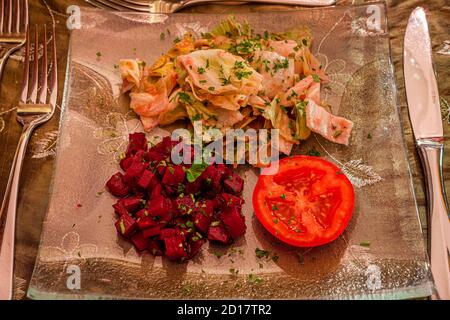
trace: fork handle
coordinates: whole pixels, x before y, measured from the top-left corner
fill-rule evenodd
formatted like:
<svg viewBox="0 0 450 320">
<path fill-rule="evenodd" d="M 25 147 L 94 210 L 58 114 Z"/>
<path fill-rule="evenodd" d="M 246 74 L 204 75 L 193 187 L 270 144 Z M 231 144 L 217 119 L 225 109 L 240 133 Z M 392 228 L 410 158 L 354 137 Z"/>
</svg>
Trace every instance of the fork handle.
<svg viewBox="0 0 450 320">
<path fill-rule="evenodd" d="M 443 139 L 421 139 L 417 141 L 419 153 L 425 173 L 428 203 L 427 217 L 429 227 L 428 232 L 428 242 L 431 265 L 431 270 L 434 280 L 437 292 L 437 296 L 433 296 L 434 299 L 441 299 L 446 300 L 450 299 L 450 271 L 449 267 L 448 254 L 450 247 L 450 226 L 445 199 L 445 190 L 442 181 Z"/>
<path fill-rule="evenodd" d="M 22 165 L 29 139 L 35 126 L 31 125 L 24 125 L 17 149 L 16 150 L 12 165 L 0 212 L 0 226 L 4 226 L 4 228 L 0 227 L 0 300 L 11 300 L 13 295 L 14 244 L 15 236 L 15 227 L 17 207 L 18 190 Z"/>
<path fill-rule="evenodd" d="M 318 7 L 321 6 L 330 6 L 335 4 L 337 0 L 232 0 L 228 2 L 256 3 L 276 4 L 283 5 L 289 5 L 310 6 Z M 177 10 L 195 5 L 216 3 L 223 2 L 227 2 L 226 0 L 188 0 L 183 2 L 181 6 Z"/>
</svg>

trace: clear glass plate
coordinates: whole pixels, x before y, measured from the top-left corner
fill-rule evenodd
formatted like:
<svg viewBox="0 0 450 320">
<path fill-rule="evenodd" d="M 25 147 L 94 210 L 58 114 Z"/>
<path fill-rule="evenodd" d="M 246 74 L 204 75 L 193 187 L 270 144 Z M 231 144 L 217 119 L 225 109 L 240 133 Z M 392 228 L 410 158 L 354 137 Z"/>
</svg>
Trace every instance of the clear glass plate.
<svg viewBox="0 0 450 320">
<path fill-rule="evenodd" d="M 282 244 L 266 232 L 253 216 L 251 197 L 258 171 L 248 167 L 239 168 L 245 179 L 245 213 L 248 230 L 244 238 L 227 248 L 206 244 L 202 252 L 190 262 L 178 264 L 147 254 L 139 255 L 131 245 L 118 237 L 114 228 L 113 197 L 103 191 L 105 181 L 118 169 L 117 158 L 126 145 L 128 133 L 143 130 L 139 122 L 120 97 L 120 76 L 114 66 L 122 58 L 140 57 L 150 63 L 170 47 L 173 39 L 188 30 L 204 32 L 227 16 L 222 14 L 157 14 L 149 15 L 85 10 L 81 11 L 81 29 L 72 31 L 68 71 L 51 197 L 37 260 L 28 294 L 29 298 L 192 298 L 211 299 L 250 298 L 325 299 L 410 298 L 430 295 L 432 287 L 404 144 L 398 110 L 384 3 L 374 3 L 370 5 L 308 9 L 292 11 L 237 14 L 237 19 L 245 19 L 261 34 L 264 30 L 279 31 L 304 25 L 311 27 L 314 37 L 313 51 L 320 58 L 332 81 L 323 90 L 323 95 L 336 113 L 353 120 L 355 125 L 349 147 L 331 144 L 318 136 L 313 136 L 295 151 L 303 154 L 314 147 L 325 157 L 341 167 L 355 185 L 356 207 L 351 223 L 343 235 L 331 244 L 311 249 L 299 249 Z M 267 250 L 279 259 L 258 259 L 255 254 L 255 248 Z M 148 135 L 152 139 L 166 132 L 163 127 Z M 168 30 L 171 34 L 161 41 L 160 34 Z"/>
</svg>

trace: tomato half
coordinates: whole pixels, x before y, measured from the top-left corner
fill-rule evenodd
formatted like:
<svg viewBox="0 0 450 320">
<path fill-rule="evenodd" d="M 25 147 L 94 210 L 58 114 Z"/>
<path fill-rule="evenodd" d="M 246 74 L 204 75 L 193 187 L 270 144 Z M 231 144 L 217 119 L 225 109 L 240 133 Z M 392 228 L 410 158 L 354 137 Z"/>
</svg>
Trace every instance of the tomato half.
<svg viewBox="0 0 450 320">
<path fill-rule="evenodd" d="M 336 239 L 346 228 L 352 216 L 354 205 L 354 192 L 352 184 L 336 165 L 318 157 L 308 156 L 295 156 L 279 160 L 279 171 L 274 175 L 261 175 L 254 190 L 253 197 L 253 207 L 257 218 L 268 231 L 283 242 L 300 247 L 311 247 L 326 244 Z"/>
</svg>

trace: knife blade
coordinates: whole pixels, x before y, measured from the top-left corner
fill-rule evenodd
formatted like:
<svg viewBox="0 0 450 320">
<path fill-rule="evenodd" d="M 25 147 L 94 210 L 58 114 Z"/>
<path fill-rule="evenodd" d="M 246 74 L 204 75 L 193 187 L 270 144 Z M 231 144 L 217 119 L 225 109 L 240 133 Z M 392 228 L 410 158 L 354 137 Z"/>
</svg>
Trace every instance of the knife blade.
<svg viewBox="0 0 450 320">
<path fill-rule="evenodd" d="M 450 273 L 448 255 L 450 248 L 450 224 L 448 218 L 448 211 L 445 200 L 445 191 L 442 181 L 443 141 L 443 129 L 437 82 L 433 68 L 431 42 L 424 8 L 418 7 L 412 13 L 409 19 L 404 38 L 404 71 L 405 85 L 410 119 L 425 174 L 428 200 L 428 216 L 429 235 L 428 239 L 431 270 L 439 299 L 450 299 Z"/>
</svg>

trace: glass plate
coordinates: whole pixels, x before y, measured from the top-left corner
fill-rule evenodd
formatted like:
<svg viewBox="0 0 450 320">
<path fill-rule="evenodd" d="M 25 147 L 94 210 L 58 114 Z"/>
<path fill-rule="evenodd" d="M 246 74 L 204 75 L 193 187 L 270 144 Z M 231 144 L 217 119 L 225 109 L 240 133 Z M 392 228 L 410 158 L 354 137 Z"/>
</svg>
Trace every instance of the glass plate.
<svg viewBox="0 0 450 320">
<path fill-rule="evenodd" d="M 140 123 L 120 97 L 120 77 L 114 66 L 122 58 L 140 57 L 150 63 L 170 47 L 174 38 L 189 30 L 200 32 L 205 31 L 227 16 L 222 14 L 135 14 L 85 10 L 81 11 L 81 29 L 72 32 L 60 135 L 50 201 L 33 276 L 28 292 L 29 298 L 194 298 L 207 299 L 250 298 L 325 299 L 410 298 L 430 295 L 432 287 L 404 144 L 396 100 L 396 91 L 391 60 L 385 8 L 383 2 L 369 5 L 307 9 L 293 11 L 237 14 L 237 19 L 246 19 L 259 34 L 265 30 L 280 31 L 304 25 L 311 27 L 314 37 L 313 50 L 332 80 L 323 90 L 323 95 L 335 113 L 344 115 L 355 123 L 350 145 L 346 147 L 330 143 L 318 136 L 313 136 L 295 151 L 304 154 L 314 146 L 325 158 L 336 163 L 355 185 L 356 207 L 350 224 L 344 234 L 331 244 L 311 249 L 299 249 L 282 244 L 266 232 L 254 217 L 251 205 L 252 191 L 257 178 L 257 171 L 248 167 L 239 168 L 245 180 L 244 197 L 246 201 L 244 211 L 248 228 L 246 235 L 229 248 L 205 245 L 202 252 L 190 262 L 178 264 L 147 254 L 138 255 L 132 246 L 117 235 L 114 226 L 113 197 L 103 191 L 105 181 L 118 169 L 117 158 L 126 145 L 128 133 L 142 130 Z M 255 257 L 255 248 L 267 250 L 272 254 L 269 259 Z M 148 134 L 152 140 L 168 132 L 163 128 Z M 168 30 L 171 34 L 161 41 L 160 34 Z"/>
</svg>

